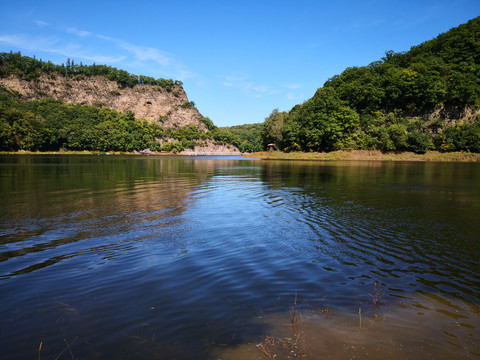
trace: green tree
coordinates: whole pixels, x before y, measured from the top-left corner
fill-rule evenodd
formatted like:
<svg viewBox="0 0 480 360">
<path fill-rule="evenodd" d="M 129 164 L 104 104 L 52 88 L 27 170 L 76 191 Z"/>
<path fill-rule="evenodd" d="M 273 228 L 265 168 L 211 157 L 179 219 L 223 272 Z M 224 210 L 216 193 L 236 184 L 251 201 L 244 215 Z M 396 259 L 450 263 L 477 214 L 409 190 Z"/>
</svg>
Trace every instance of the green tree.
<svg viewBox="0 0 480 360">
<path fill-rule="evenodd" d="M 268 144 L 273 143 L 278 147 L 282 147 L 283 135 L 284 128 L 285 124 L 285 119 L 287 115 L 285 112 L 279 112 L 278 109 L 274 109 L 270 115 L 265 119 L 263 126 L 263 130 L 262 135 L 264 148 L 266 148 Z"/>
</svg>

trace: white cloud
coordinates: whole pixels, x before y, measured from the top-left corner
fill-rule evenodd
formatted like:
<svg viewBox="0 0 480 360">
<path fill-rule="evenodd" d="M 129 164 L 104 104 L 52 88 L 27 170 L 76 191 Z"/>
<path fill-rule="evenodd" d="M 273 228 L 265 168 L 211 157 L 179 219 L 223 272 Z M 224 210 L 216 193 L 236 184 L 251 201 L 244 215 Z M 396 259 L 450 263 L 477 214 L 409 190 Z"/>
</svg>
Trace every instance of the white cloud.
<svg viewBox="0 0 480 360">
<path fill-rule="evenodd" d="M 115 57 L 102 55 L 89 55 L 78 53 L 74 54 L 69 55 L 69 57 L 74 58 L 80 58 L 94 62 L 100 64 L 111 64 L 118 63 L 126 59 L 126 56 L 119 56 Z"/>
<path fill-rule="evenodd" d="M 23 34 L 0 34 L 0 43 L 15 48 L 36 52 L 43 52 L 59 54 L 77 60 L 84 60 L 116 66 L 132 66 L 143 69 L 144 73 L 155 73 L 165 77 L 172 77 L 181 81 L 198 77 L 195 73 L 185 67 L 174 55 L 156 48 L 134 44 L 112 37 L 73 27 L 65 27 L 52 25 L 40 20 L 33 20 L 40 27 L 48 27 L 46 36 Z M 124 64 L 115 65 L 121 62 Z"/>
<path fill-rule="evenodd" d="M 98 63 L 106 63 L 110 64 L 119 62 L 125 59 L 125 56 L 119 56 L 115 57 L 98 54 L 96 55 L 85 51 L 80 44 L 72 43 L 67 43 L 65 44 L 58 39 L 50 37 L 45 37 L 37 36 L 31 37 L 23 35 L 15 35 L 0 35 L 0 44 L 4 44 L 13 47 L 27 50 L 35 52 L 44 52 L 58 54 L 74 59 L 83 59 Z"/>
<path fill-rule="evenodd" d="M 253 91 L 257 92 L 258 93 L 264 93 L 268 92 L 268 86 L 262 85 L 260 86 L 254 86 L 252 87 Z"/>
<path fill-rule="evenodd" d="M 303 85 L 299 84 L 282 84 L 283 87 L 289 89 L 298 89 L 303 87 Z"/>
<path fill-rule="evenodd" d="M 197 78 L 197 75 L 193 72 L 183 69 L 185 70 L 179 70 L 177 74 L 176 79 L 181 80 L 179 81 L 184 81 L 188 79 L 195 78 Z M 199 81 L 198 84 L 200 84 L 199 86 L 203 85 L 203 81 Z"/>
<path fill-rule="evenodd" d="M 172 57 L 161 51 L 155 48 L 140 46 L 132 44 L 116 39 L 111 39 L 118 44 L 119 47 L 129 52 L 134 55 L 135 59 L 139 61 L 147 61 L 151 60 L 163 66 L 169 66 L 172 62 Z"/>
<path fill-rule="evenodd" d="M 71 27 L 73 28 L 68 28 L 64 30 L 68 33 L 69 33 L 82 37 L 84 37 L 92 35 L 90 32 L 83 30 L 79 30 L 75 28 Z"/>
<path fill-rule="evenodd" d="M 270 91 L 268 86 L 264 85 L 257 85 L 250 81 L 248 75 L 227 75 L 224 80 L 223 85 L 227 87 L 233 87 L 241 89 L 246 95 L 251 97 L 258 98 L 263 97 L 263 96 L 274 92 Z"/>
<path fill-rule="evenodd" d="M 40 27 L 48 26 L 49 24 L 43 21 L 39 20 L 34 20 L 35 23 Z"/>
<path fill-rule="evenodd" d="M 288 100 L 299 100 L 304 98 L 304 94 L 303 93 L 299 94 L 288 93 L 286 96 Z"/>
<path fill-rule="evenodd" d="M 87 31 L 74 29 L 68 29 L 68 32 L 80 36 L 90 35 L 114 45 L 117 49 L 123 53 L 122 60 L 124 59 L 137 66 L 145 67 L 150 60 L 164 68 L 160 71 L 163 73 L 182 81 L 188 79 L 198 77 L 195 73 L 186 69 L 182 63 L 176 59 L 174 55 L 156 48 L 133 44 L 114 37 L 91 33 Z M 131 58 L 126 55 L 131 54 Z"/>
<path fill-rule="evenodd" d="M 12 34 L 14 35 L 0 35 L 0 43 L 7 45 L 34 51 L 38 50 L 39 51 L 49 51 L 46 49 L 49 49 L 57 43 L 56 39 L 41 37 L 32 37 L 32 38 L 22 35 Z"/>
</svg>

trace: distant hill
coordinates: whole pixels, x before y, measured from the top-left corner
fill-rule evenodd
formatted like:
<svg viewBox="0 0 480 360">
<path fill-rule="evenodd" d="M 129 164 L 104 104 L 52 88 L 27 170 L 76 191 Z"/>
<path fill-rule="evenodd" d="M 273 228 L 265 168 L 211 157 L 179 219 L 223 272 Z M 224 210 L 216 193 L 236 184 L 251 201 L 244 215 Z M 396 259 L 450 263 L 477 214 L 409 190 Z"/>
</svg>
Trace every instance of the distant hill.
<svg viewBox="0 0 480 360">
<path fill-rule="evenodd" d="M 0 150 L 28 150 L 55 151 L 61 149 L 74 150 L 123 151 L 137 151 L 149 149 L 155 151 L 181 152 L 189 149 L 188 153 L 240 153 L 235 146 L 220 141 L 214 132 L 209 131 L 214 128 L 211 120 L 201 115 L 193 102 L 189 101 L 181 82 L 168 79 L 156 79 L 142 75 L 138 76 L 106 65 L 90 65 L 76 64 L 68 59 L 66 64 L 58 65 L 10 52 L 0 54 Z"/>
<path fill-rule="evenodd" d="M 480 152 L 480 21 L 479 17 L 419 45 L 407 52 L 397 53 L 388 50 L 383 58 L 366 66 L 349 68 L 325 82 L 312 98 L 286 112 L 275 111 L 265 120 L 262 140 L 263 144 L 274 143 L 283 151 L 327 151 L 355 149 L 373 149 L 387 152 L 411 151 L 424 154 L 427 150 Z"/>
<path fill-rule="evenodd" d="M 257 123 L 255 124 L 249 124 L 218 128 L 220 134 L 222 134 L 224 141 L 233 144 L 240 149 L 240 151 L 244 153 L 249 152 L 257 152 L 263 150 L 262 139 L 263 123 Z"/>
</svg>

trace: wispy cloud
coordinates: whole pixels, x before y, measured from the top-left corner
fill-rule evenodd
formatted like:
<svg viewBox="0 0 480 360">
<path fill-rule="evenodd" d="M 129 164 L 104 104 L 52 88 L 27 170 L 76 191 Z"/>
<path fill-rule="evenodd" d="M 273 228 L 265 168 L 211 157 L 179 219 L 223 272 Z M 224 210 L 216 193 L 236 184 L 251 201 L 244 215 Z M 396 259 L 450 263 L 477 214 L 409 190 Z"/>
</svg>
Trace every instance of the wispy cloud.
<svg viewBox="0 0 480 360">
<path fill-rule="evenodd" d="M 282 84 L 282 87 L 289 89 L 298 89 L 303 87 L 303 85 L 299 84 Z"/>
<path fill-rule="evenodd" d="M 43 52 L 59 54 L 77 60 L 84 60 L 112 65 L 123 62 L 122 66 L 131 65 L 137 68 L 152 68 L 152 72 L 159 73 L 163 76 L 173 77 L 183 81 L 187 79 L 198 77 L 195 73 L 185 67 L 174 55 L 156 48 L 129 43 L 124 40 L 73 27 L 65 27 L 53 25 L 40 20 L 33 20 L 36 25 L 47 29 L 48 36 L 20 34 L 0 34 L 0 44 L 35 52 Z M 110 54 L 105 54 L 106 50 Z"/>
<path fill-rule="evenodd" d="M 223 81 L 223 85 L 227 87 L 232 87 L 241 89 L 247 96 L 250 96 L 255 98 L 259 98 L 272 93 L 269 87 L 265 85 L 257 85 L 250 81 L 248 75 L 227 75 Z"/>
<path fill-rule="evenodd" d="M 304 98 L 304 94 L 303 93 L 299 94 L 288 93 L 286 96 L 288 100 L 299 100 Z"/>
<path fill-rule="evenodd" d="M 0 44 L 8 45 L 9 46 L 35 52 L 42 52 L 58 54 L 71 58 L 82 59 L 99 63 L 108 63 L 110 64 L 119 62 L 125 59 L 125 56 L 118 56 L 116 57 L 85 52 L 79 44 L 71 43 L 67 43 L 65 44 L 58 39 L 50 37 L 33 36 L 33 37 L 15 34 L 13 35 L 0 35 Z"/>
<path fill-rule="evenodd" d="M 34 20 L 34 21 L 37 25 L 41 27 L 48 26 L 49 24 L 43 21 L 39 20 Z"/>
<path fill-rule="evenodd" d="M 0 35 L 0 43 L 5 45 L 12 46 L 29 50 L 34 50 L 47 51 L 50 47 L 54 46 L 57 41 L 54 39 L 42 37 L 30 37 L 22 35 L 14 34 L 9 34 L 5 35 Z"/>
<path fill-rule="evenodd" d="M 93 34 L 88 31 L 83 30 L 79 30 L 73 27 L 69 28 L 67 28 L 64 30 L 68 33 L 76 35 L 82 37 L 84 37 L 92 35 Z"/>
<path fill-rule="evenodd" d="M 114 40 L 118 45 L 121 48 L 127 51 L 132 54 L 136 60 L 141 61 L 153 61 L 159 64 L 164 66 L 168 66 L 172 64 L 173 60 L 173 56 L 166 53 L 155 48 L 143 46 L 139 46 L 122 41 L 118 40 Z"/>
</svg>

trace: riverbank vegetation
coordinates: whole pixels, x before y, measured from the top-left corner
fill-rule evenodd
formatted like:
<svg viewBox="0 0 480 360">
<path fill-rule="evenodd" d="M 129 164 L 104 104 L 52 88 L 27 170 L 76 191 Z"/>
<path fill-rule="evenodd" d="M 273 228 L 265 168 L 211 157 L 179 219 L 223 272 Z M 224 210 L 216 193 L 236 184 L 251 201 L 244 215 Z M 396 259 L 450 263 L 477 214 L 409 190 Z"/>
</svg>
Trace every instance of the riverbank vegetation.
<svg viewBox="0 0 480 360">
<path fill-rule="evenodd" d="M 378 150 L 340 150 L 329 152 L 293 152 L 267 151 L 244 154 L 249 158 L 259 158 L 267 160 L 345 160 L 354 161 L 358 160 L 385 161 L 431 161 L 448 162 L 452 161 L 461 162 L 480 162 L 480 153 L 462 152 L 447 152 L 429 151 L 424 154 L 416 154 L 412 152 L 405 152 L 397 153 L 393 152 L 385 153 Z"/>
<path fill-rule="evenodd" d="M 153 152 L 161 152 L 178 153 L 185 149 L 204 145 L 210 139 L 222 144 L 221 134 L 210 131 L 204 131 L 192 124 L 187 126 L 164 128 L 157 123 L 136 119 L 134 113 L 130 112 L 125 114 L 106 107 L 75 104 L 65 104 L 60 101 L 49 98 L 38 100 L 22 102 L 14 97 L 0 92 L 0 151 L 27 151 L 56 152 L 60 151 L 127 152 L 141 151 L 147 149 Z"/>
<path fill-rule="evenodd" d="M 273 111 L 265 120 L 262 138 L 264 148 L 273 143 L 277 149 L 288 152 L 328 152 L 342 150 L 378 150 L 384 152 L 409 152 L 424 154 L 431 150 L 442 152 L 480 152 L 480 35 L 480 17 L 418 45 L 407 52 L 397 53 L 387 50 L 385 57 L 366 66 L 346 68 L 340 75 L 333 76 L 307 101 L 294 107 L 288 112 Z"/>
</svg>

